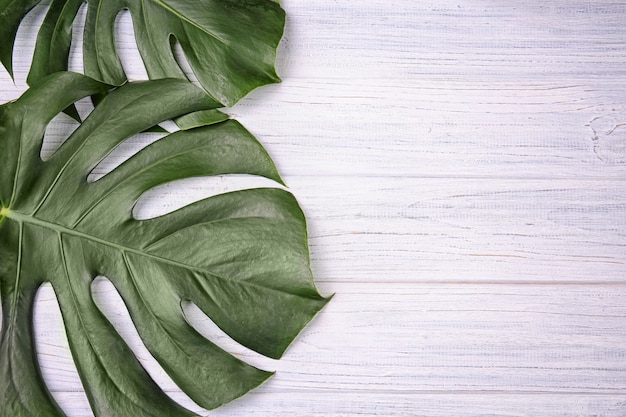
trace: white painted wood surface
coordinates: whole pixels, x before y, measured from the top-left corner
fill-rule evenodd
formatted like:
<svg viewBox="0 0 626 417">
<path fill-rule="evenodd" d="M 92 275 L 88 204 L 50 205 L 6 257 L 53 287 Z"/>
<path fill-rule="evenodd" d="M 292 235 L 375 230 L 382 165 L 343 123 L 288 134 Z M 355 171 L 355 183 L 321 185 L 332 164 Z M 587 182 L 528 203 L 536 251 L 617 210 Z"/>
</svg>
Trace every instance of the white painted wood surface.
<svg viewBox="0 0 626 417">
<path fill-rule="evenodd" d="M 278 362 L 259 356 L 232 342 L 192 307 L 188 313 L 202 333 L 252 364 L 278 372 L 269 382 L 248 395 L 210 413 L 197 408 L 174 386 L 143 347 L 117 294 L 105 279 L 97 281 L 94 292 L 102 308 L 167 393 L 204 416 L 626 416 L 626 3 L 605 0 L 547 1 L 318 0 L 283 0 L 289 19 L 277 66 L 284 83 L 257 90 L 230 111 L 264 142 L 308 216 L 313 267 L 322 293 L 337 295 Z M 52 289 L 43 288 L 36 314 L 39 355 L 49 387 L 69 416 L 91 416 L 69 353 Z M 268 184 L 254 178 L 197 178 L 160 187 L 144 198 L 137 215 L 150 216 L 228 189 Z M 36 7 L 18 34 L 15 87 L 2 71 L 0 98 L 4 102 L 22 93 L 36 32 L 46 7 Z M 127 14 L 119 19 L 119 49 L 131 78 L 142 78 L 142 69 L 133 46 L 131 26 Z M 100 175 L 151 138 L 141 137 L 119 151 L 94 175 Z M 48 153 L 72 126 L 60 118 L 49 130 Z M 80 71 L 80 50 L 76 47 L 71 58 L 72 68 Z"/>
</svg>

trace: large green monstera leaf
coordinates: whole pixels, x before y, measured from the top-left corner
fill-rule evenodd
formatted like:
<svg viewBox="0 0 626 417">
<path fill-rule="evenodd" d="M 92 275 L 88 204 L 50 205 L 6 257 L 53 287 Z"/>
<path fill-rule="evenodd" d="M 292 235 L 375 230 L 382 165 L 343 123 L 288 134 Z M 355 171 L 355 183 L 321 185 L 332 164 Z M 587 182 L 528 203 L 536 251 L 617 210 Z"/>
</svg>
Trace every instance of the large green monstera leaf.
<svg viewBox="0 0 626 417">
<path fill-rule="evenodd" d="M 50 158 L 44 161 L 39 156 L 45 129 L 52 118 L 79 98 L 105 92 L 111 87 L 81 75 L 62 72 L 44 78 L 16 101 L 0 107 L 0 291 L 2 306 L 2 329 L 0 343 L 0 417 L 63 417 L 40 376 L 33 339 L 33 302 L 40 285 L 49 281 L 57 295 L 72 355 L 92 409 L 97 417 L 190 416 L 195 415 L 171 400 L 159 388 L 95 304 L 91 291 L 92 280 L 101 275 L 109 278 L 119 292 L 146 347 L 176 383 L 199 405 L 210 410 L 249 391 L 272 374 L 247 365 L 202 337 L 186 322 L 180 302 L 192 301 L 235 341 L 271 358 L 279 358 L 298 333 L 327 302 L 316 290 L 310 273 L 305 220 L 293 196 L 282 188 L 247 189 L 214 196 L 160 217 L 142 220 L 132 217 L 133 206 L 144 192 L 162 183 L 187 177 L 229 174 L 251 174 L 281 181 L 271 160 L 259 143 L 237 122 L 230 120 L 203 125 L 201 116 L 220 104 L 186 81 L 169 79 L 128 84 L 112 91 Z M 96 182 L 88 182 L 88 175 L 115 147 L 129 137 L 164 120 L 190 113 L 189 129 L 172 133 L 148 146 Z"/>
<path fill-rule="evenodd" d="M 196 77 L 207 93 L 223 105 L 231 105 L 257 86 L 279 81 L 274 68 L 276 49 L 284 30 L 285 14 L 277 0 L 53 0 L 39 33 L 32 65 L 28 80 L 30 85 L 48 74 L 66 69 L 72 36 L 72 24 L 81 5 L 86 2 L 88 6 L 84 35 L 83 55 L 85 74 L 109 84 L 120 85 L 126 81 L 126 76 L 116 52 L 114 38 L 115 19 L 121 10 L 129 9 L 132 17 L 138 48 L 150 78 L 186 78 L 172 51 L 173 38 L 179 42 Z M 12 74 L 12 51 L 17 30 L 26 13 L 43 0 L 0 0 L 0 59 L 8 71 Z"/>
</svg>

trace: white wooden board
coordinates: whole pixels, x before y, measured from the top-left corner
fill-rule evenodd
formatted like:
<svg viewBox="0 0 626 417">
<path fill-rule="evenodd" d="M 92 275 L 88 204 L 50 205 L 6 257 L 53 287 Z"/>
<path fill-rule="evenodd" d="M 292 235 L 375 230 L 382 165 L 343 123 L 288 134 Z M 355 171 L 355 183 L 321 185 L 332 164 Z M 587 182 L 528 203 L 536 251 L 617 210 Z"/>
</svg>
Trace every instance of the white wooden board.
<svg viewBox="0 0 626 417">
<path fill-rule="evenodd" d="M 268 383 L 242 398 L 211 413 L 196 408 L 146 353 L 114 289 L 102 279 L 94 287 L 94 297 L 157 381 L 173 397 L 206 416 L 626 416 L 626 2 L 606 1 L 368 0 L 320 1 L 283 0 L 289 20 L 277 63 L 283 83 L 257 90 L 229 111 L 264 142 L 308 217 L 313 268 L 323 293 L 337 296 L 292 345 L 281 362 L 264 358 L 235 344 L 191 306 L 188 313 L 202 333 L 252 364 L 278 372 Z M 41 291 L 36 320 L 38 349 L 45 377 L 55 397 L 71 417 L 92 416 L 67 348 L 53 292 L 48 286 Z M 154 216 L 203 197 L 231 189 L 271 185 L 257 178 L 199 178 L 162 186 L 146 195 L 137 208 L 137 216 Z M 17 98 L 24 89 L 34 39 L 46 7 L 36 7 L 20 30 L 15 56 L 16 85 L 0 72 L 0 101 Z M 142 79 L 144 72 L 134 47 L 131 23 L 126 13 L 118 21 L 118 48 L 131 79 Z M 143 135 L 118 150 L 93 173 L 96 178 L 156 137 Z M 61 116 L 48 130 L 45 154 L 50 153 L 74 126 Z M 80 47 L 73 48 L 70 68 L 80 71 Z"/>
<path fill-rule="evenodd" d="M 615 407 L 624 403 L 624 335 L 626 331 L 626 286 L 566 285 L 387 284 L 382 283 L 322 284 L 321 289 L 337 291 L 334 300 L 300 336 L 281 361 L 267 359 L 236 344 L 193 307 L 188 308 L 190 320 L 201 332 L 222 347 L 258 367 L 277 371 L 277 375 L 256 391 L 255 399 L 249 402 L 244 398 L 214 415 L 269 415 L 292 412 L 298 415 L 353 415 L 359 413 L 367 415 L 441 415 L 454 409 L 448 401 L 459 407 L 454 415 L 480 415 L 488 410 L 493 414 L 523 412 L 515 415 L 537 415 L 530 410 L 541 410 L 537 403 L 530 409 L 516 410 L 522 401 L 532 403 L 547 401 L 544 416 L 558 403 L 566 415 L 576 415 L 577 410 L 593 411 L 593 404 Z M 46 287 L 39 294 L 40 306 L 35 318 L 39 329 L 40 358 L 44 364 L 44 374 L 55 396 L 71 395 L 75 405 L 81 402 L 87 407 L 86 398 L 78 394 L 81 387 L 60 327 L 61 318 L 51 287 Z M 121 300 L 109 281 L 99 280 L 94 287 L 94 295 L 101 308 L 133 348 L 146 367 L 170 395 L 193 407 L 191 401 L 177 391 L 174 384 L 158 367 L 140 341 Z M 472 410 L 460 406 L 463 400 L 480 407 Z M 481 405 L 477 401 L 490 397 L 494 399 Z M 258 411 L 258 401 L 265 405 Z"/>
</svg>

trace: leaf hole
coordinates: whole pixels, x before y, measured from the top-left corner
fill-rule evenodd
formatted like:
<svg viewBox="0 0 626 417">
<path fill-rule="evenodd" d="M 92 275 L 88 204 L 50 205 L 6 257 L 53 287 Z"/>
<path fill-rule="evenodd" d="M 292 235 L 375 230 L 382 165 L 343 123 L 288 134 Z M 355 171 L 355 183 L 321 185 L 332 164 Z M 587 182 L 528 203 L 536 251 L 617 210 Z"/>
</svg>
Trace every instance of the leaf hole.
<svg viewBox="0 0 626 417">
<path fill-rule="evenodd" d="M 81 124 L 73 118 L 64 113 L 59 113 L 50 121 L 46 127 L 40 153 L 41 159 L 45 161 L 51 158 L 54 154 L 61 146 L 74 132 Z M 94 108 L 93 104 L 89 96 L 75 102 L 74 106 L 81 120 L 85 120 Z"/>
<path fill-rule="evenodd" d="M 83 121 L 87 118 L 94 109 L 93 101 L 92 101 L 91 97 L 85 97 L 75 102 L 74 105 L 76 108 L 80 117 Z"/>
<path fill-rule="evenodd" d="M 42 23 L 49 8 L 48 4 L 39 4 L 31 9 L 24 17 L 17 31 L 12 55 L 13 67 L 14 83 L 2 65 L 0 69 L 2 73 L 3 87 L 0 91 L 0 101 L 3 103 L 19 98 L 28 87 L 26 81 L 27 75 L 31 66 L 32 62 L 36 39 L 37 32 Z M 2 46 L 7 47 L 8 42 Z"/>
<path fill-rule="evenodd" d="M 114 27 L 115 41 L 115 47 L 123 69 L 129 81 L 138 80 L 146 80 L 149 78 L 144 64 L 138 49 L 131 15 L 127 8 L 117 14 Z"/>
<path fill-rule="evenodd" d="M 93 416 L 72 356 L 63 324 L 62 316 L 55 292 L 50 284 L 46 283 L 39 288 L 35 298 L 33 315 L 34 329 L 34 340 L 37 359 L 43 380 L 53 398 L 68 417 L 78 417 Z"/>
<path fill-rule="evenodd" d="M 173 400 L 184 407 L 195 412 L 204 412 L 202 408 L 184 393 L 169 376 L 148 350 L 139 335 L 131 318 L 128 310 L 121 296 L 111 281 L 105 277 L 99 276 L 92 282 L 91 289 L 92 297 L 96 305 L 131 350 L 146 371 L 161 389 Z"/>
<path fill-rule="evenodd" d="M 64 113 L 60 113 L 52 119 L 52 121 L 47 125 L 40 153 L 40 157 L 45 161 L 48 160 L 80 125 L 77 121 L 73 119 Z"/>
<path fill-rule="evenodd" d="M 166 133 L 138 133 L 127 139 L 115 147 L 89 174 L 87 180 L 89 182 L 95 182 L 120 165 L 145 147 L 167 135 Z"/>
<path fill-rule="evenodd" d="M 85 26 L 88 4 L 85 2 L 80 7 L 73 23 L 72 28 L 72 40 L 68 60 L 68 70 L 84 74 L 84 70 L 82 50 L 83 47 L 84 31 L 82 30 Z"/>
<path fill-rule="evenodd" d="M 172 54 L 174 58 L 178 65 L 189 81 L 198 84 L 198 80 L 192 68 L 180 43 L 174 35 L 170 35 L 170 43 Z"/>
<path fill-rule="evenodd" d="M 138 220 L 143 220 L 158 217 L 172 212 L 195 202 L 214 196 L 229 192 L 257 188 L 285 188 L 274 181 L 260 176 L 228 174 L 230 175 L 206 176 L 181 179 L 157 186 L 144 193 L 138 200 L 133 209 L 133 216 Z"/>
<path fill-rule="evenodd" d="M 180 130 L 180 129 L 173 120 L 166 120 L 162 122 L 157 125 L 159 126 L 168 132 L 175 132 Z"/>
<path fill-rule="evenodd" d="M 278 368 L 279 361 L 264 356 L 242 345 L 233 339 L 213 322 L 196 304 L 190 301 L 183 301 L 181 304 L 186 320 L 198 333 L 225 351 L 245 362 L 260 369 L 271 370 Z"/>
</svg>

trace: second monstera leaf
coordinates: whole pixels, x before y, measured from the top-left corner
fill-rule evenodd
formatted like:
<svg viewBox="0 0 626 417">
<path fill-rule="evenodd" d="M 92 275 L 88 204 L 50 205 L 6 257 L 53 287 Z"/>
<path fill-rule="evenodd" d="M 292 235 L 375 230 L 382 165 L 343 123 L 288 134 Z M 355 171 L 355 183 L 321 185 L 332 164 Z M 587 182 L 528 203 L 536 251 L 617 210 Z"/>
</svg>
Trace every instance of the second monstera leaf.
<svg viewBox="0 0 626 417">
<path fill-rule="evenodd" d="M 3 319 L 0 344 L 0 417 L 63 416 L 40 376 L 33 340 L 33 301 L 40 285 L 50 281 L 59 301 L 71 351 L 95 416 L 189 416 L 194 415 L 171 400 L 155 384 L 91 298 L 91 283 L 99 274 L 108 277 L 120 293 L 147 348 L 176 383 L 197 403 L 208 410 L 238 397 L 272 375 L 246 364 L 199 335 L 185 320 L 180 302 L 190 299 L 233 339 L 257 352 L 278 359 L 297 334 L 327 302 L 317 291 L 310 272 L 305 221 L 293 195 L 279 188 L 251 189 L 214 196 L 155 219 L 137 220 L 132 215 L 133 206 L 144 192 L 162 183 L 191 176 L 251 173 L 281 182 L 273 163 L 259 143 L 237 122 L 230 120 L 173 133 L 151 144 L 99 180 L 88 183 L 88 174 L 118 145 L 127 138 L 166 119 L 213 109 L 220 104 L 186 81 L 167 79 L 126 85 L 110 93 L 50 159 L 43 161 L 39 156 L 45 129 L 52 118 L 79 98 L 108 91 L 109 86 L 74 73 L 57 73 L 42 80 L 15 102 L 0 106 L 0 285 Z"/>
<path fill-rule="evenodd" d="M 29 79 L 29 85 L 49 74 L 66 69 L 72 36 L 72 26 L 81 4 L 88 3 L 83 46 L 85 74 L 109 84 L 121 85 L 126 81 L 126 76 L 116 52 L 114 35 L 115 17 L 124 9 L 128 9 L 132 16 L 138 48 L 151 79 L 172 77 L 185 78 L 184 73 L 177 62 L 172 51 L 172 42 L 175 38 L 180 44 L 195 75 L 206 92 L 223 105 L 231 106 L 254 88 L 279 81 L 274 68 L 277 46 L 282 36 L 285 22 L 285 13 L 276 0 L 53 0 L 39 33 Z M 0 61 L 12 73 L 12 52 L 18 27 L 27 12 L 43 0 L 0 0 Z"/>
</svg>

